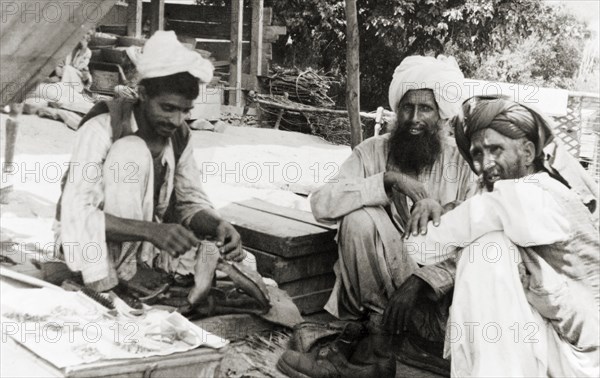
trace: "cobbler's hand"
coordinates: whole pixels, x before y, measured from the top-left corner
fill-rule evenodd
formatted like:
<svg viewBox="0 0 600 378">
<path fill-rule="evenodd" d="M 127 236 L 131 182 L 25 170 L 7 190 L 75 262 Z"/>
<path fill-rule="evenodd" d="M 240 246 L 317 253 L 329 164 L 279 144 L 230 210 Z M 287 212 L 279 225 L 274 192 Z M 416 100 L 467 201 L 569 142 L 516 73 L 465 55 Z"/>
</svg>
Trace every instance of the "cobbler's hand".
<svg viewBox="0 0 600 378">
<path fill-rule="evenodd" d="M 159 249 L 167 252 L 173 256 L 176 257 L 186 252 L 200 243 L 192 231 L 179 224 L 169 223 L 150 223 L 148 229 L 149 231 L 147 239 L 150 242 Z"/>
<path fill-rule="evenodd" d="M 223 221 L 218 226 L 216 232 L 216 244 L 225 259 L 239 262 L 244 259 L 246 254 L 242 248 L 241 238 L 239 234 L 236 230 L 230 223 Z"/>
</svg>

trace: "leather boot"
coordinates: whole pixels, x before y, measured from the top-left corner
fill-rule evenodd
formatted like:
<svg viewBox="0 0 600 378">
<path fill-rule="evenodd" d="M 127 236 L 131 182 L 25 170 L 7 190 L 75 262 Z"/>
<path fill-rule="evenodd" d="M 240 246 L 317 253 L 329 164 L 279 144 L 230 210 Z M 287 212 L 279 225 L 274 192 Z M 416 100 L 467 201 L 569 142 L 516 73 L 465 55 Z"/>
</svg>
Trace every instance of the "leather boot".
<svg viewBox="0 0 600 378">
<path fill-rule="evenodd" d="M 331 378 L 335 377 L 354 378 L 391 378 L 395 376 L 396 366 L 395 359 L 380 360 L 372 364 L 355 364 L 350 362 L 342 353 L 331 347 L 328 354 L 324 355 L 315 356 L 309 353 L 304 353 L 288 350 L 282 355 L 277 364 L 278 369 L 292 378 Z"/>
<path fill-rule="evenodd" d="M 290 341 L 290 349 L 300 352 L 307 352 L 314 351 L 327 346 L 332 343 L 337 344 L 337 348 L 341 351 L 348 357 L 353 350 L 356 342 L 363 338 L 367 333 L 366 327 L 361 322 L 351 321 L 337 321 L 333 322 L 304 322 L 294 326 L 292 337 Z"/>
</svg>

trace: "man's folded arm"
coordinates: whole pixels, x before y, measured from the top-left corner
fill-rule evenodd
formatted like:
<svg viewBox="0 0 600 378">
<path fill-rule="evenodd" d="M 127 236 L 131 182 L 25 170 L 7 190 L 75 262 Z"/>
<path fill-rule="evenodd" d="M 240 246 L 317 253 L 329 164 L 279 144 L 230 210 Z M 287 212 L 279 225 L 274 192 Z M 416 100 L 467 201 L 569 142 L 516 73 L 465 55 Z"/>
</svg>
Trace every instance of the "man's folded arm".
<svg viewBox="0 0 600 378">
<path fill-rule="evenodd" d="M 455 254 L 457 249 L 466 248 L 486 233 L 502 230 L 512 242 L 521 246 L 552 244 L 567 239 L 569 230 L 568 222 L 561 213 L 562 210 L 554 198 L 539 186 L 522 180 L 518 182 L 504 180 L 495 183 L 494 191 L 475 196 L 467 200 L 453 210 L 443 215 L 439 226 L 435 227 L 429 222 L 427 234 L 411 237 L 407 240 L 406 244 L 417 263 L 425 265 L 435 264 Z"/>
<path fill-rule="evenodd" d="M 349 158 L 344 162 L 340 168 L 339 174 L 329 183 L 325 184 L 311 194 L 310 200 L 312 212 L 315 218 L 320 221 L 330 222 L 335 221 L 348 214 L 363 207 L 370 206 L 380 206 L 389 204 L 389 200 L 384 187 L 383 176 L 383 172 L 366 178 L 362 161 L 362 157 L 359 151 L 355 150 Z"/>
</svg>

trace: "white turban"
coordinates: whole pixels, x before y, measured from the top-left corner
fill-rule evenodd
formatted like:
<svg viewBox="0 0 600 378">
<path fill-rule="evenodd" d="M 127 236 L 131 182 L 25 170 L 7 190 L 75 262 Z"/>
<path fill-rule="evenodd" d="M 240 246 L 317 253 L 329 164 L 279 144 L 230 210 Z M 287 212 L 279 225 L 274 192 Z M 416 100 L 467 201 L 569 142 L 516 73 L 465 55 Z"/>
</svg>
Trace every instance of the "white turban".
<svg viewBox="0 0 600 378">
<path fill-rule="evenodd" d="M 462 105 L 464 82 L 464 77 L 456 61 L 453 57 L 447 57 L 440 55 L 437 59 L 433 57 L 417 56 L 410 56 L 404 59 L 401 63 L 395 70 L 389 90 L 389 101 L 391 109 L 395 112 L 399 103 L 406 92 L 416 89 L 432 89 L 439 109 L 440 118 L 444 119 L 448 119 L 460 114 Z"/>
<path fill-rule="evenodd" d="M 180 43 L 173 31 L 157 31 L 148 40 L 145 44 L 142 52 L 135 63 L 141 79 L 160 77 L 167 76 L 178 73 L 187 72 L 196 77 L 203 83 L 207 83 L 211 81 L 214 69 L 212 63 L 196 52 L 189 49 Z"/>
</svg>

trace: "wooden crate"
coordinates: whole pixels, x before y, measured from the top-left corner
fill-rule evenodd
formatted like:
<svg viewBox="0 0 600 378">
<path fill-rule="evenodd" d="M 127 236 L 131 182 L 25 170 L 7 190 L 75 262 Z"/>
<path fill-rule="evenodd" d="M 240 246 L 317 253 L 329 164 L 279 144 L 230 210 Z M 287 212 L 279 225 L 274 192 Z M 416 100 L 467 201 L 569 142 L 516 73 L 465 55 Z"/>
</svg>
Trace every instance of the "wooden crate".
<svg viewBox="0 0 600 378">
<path fill-rule="evenodd" d="M 9 336 L 3 335 L 3 340 L 0 344 L 0 354 L 2 359 L 0 365 L 0 376 L 5 377 L 74 377 L 80 378 L 105 377 L 137 378 L 150 377 L 209 377 L 213 376 L 227 350 L 228 346 L 218 350 L 206 347 L 201 347 L 185 352 L 181 352 L 168 355 L 134 359 L 117 359 L 95 362 L 62 368 L 58 368 Z M 0 279 L 0 286 L 6 289 L 12 287 L 16 288 L 38 286 L 41 280 L 27 276 L 28 281 L 18 280 L 9 277 L 4 272 Z M 270 325 L 259 319 L 244 319 L 244 321 L 244 327 L 239 330 L 252 332 L 263 329 Z M 232 329 L 226 325 L 231 323 L 228 318 L 222 319 L 219 324 L 214 318 L 204 319 L 204 326 L 213 325 L 214 329 L 220 332 Z"/>
<path fill-rule="evenodd" d="M 274 279 L 278 284 L 291 283 L 292 281 L 305 280 L 333 272 L 333 266 L 338 256 L 336 249 L 299 257 L 295 258 L 285 258 L 251 248 L 245 248 L 256 257 L 257 271 L 262 275 Z"/>
<path fill-rule="evenodd" d="M 115 86 L 121 84 L 125 79 L 123 71 L 120 65 L 114 63 L 100 62 L 89 62 L 89 69 L 92 76 L 92 90 L 100 93 L 113 94 Z"/>
<path fill-rule="evenodd" d="M 282 257 L 291 258 L 330 251 L 337 248 L 334 239 L 336 232 L 336 227 L 319 223 L 314 219 L 311 213 L 277 206 L 260 200 L 248 200 L 230 204 L 223 208 L 219 209 L 220 214 L 228 221 L 234 225 L 242 237 L 244 245 L 253 249 L 266 252 L 270 254 Z"/>
<path fill-rule="evenodd" d="M 308 292 L 312 293 L 332 288 L 335 282 L 335 273 L 327 273 L 320 275 L 288 282 L 282 283 L 278 286 L 283 290 L 284 290 L 292 297 L 296 297 Z"/>
<path fill-rule="evenodd" d="M 171 354 L 172 355 L 135 359 L 123 359 L 97 362 L 60 369 L 35 354 L 7 336 L 7 342 L 2 344 L 2 376 L 20 377 L 59 377 L 80 378 L 113 377 L 125 378 L 164 377 L 198 377 L 213 376 L 218 367 L 227 347 L 217 350 L 201 347 L 187 352 Z"/>
<path fill-rule="evenodd" d="M 279 285 L 281 289 L 286 290 L 303 315 L 321 311 L 329 296 L 335 282 L 333 267 L 338 257 L 337 246 L 334 240 L 337 227 L 317 222 L 311 213 L 277 206 L 260 200 L 248 200 L 228 205 L 218 211 L 227 220 L 232 222 L 242 237 L 244 247 L 256 257 L 257 270 L 261 275 L 274 279 Z"/>
<path fill-rule="evenodd" d="M 298 296 L 292 298 L 292 299 L 303 315 L 307 315 L 316 313 L 322 311 L 332 291 L 330 287 L 330 289 L 323 290 Z"/>
</svg>

